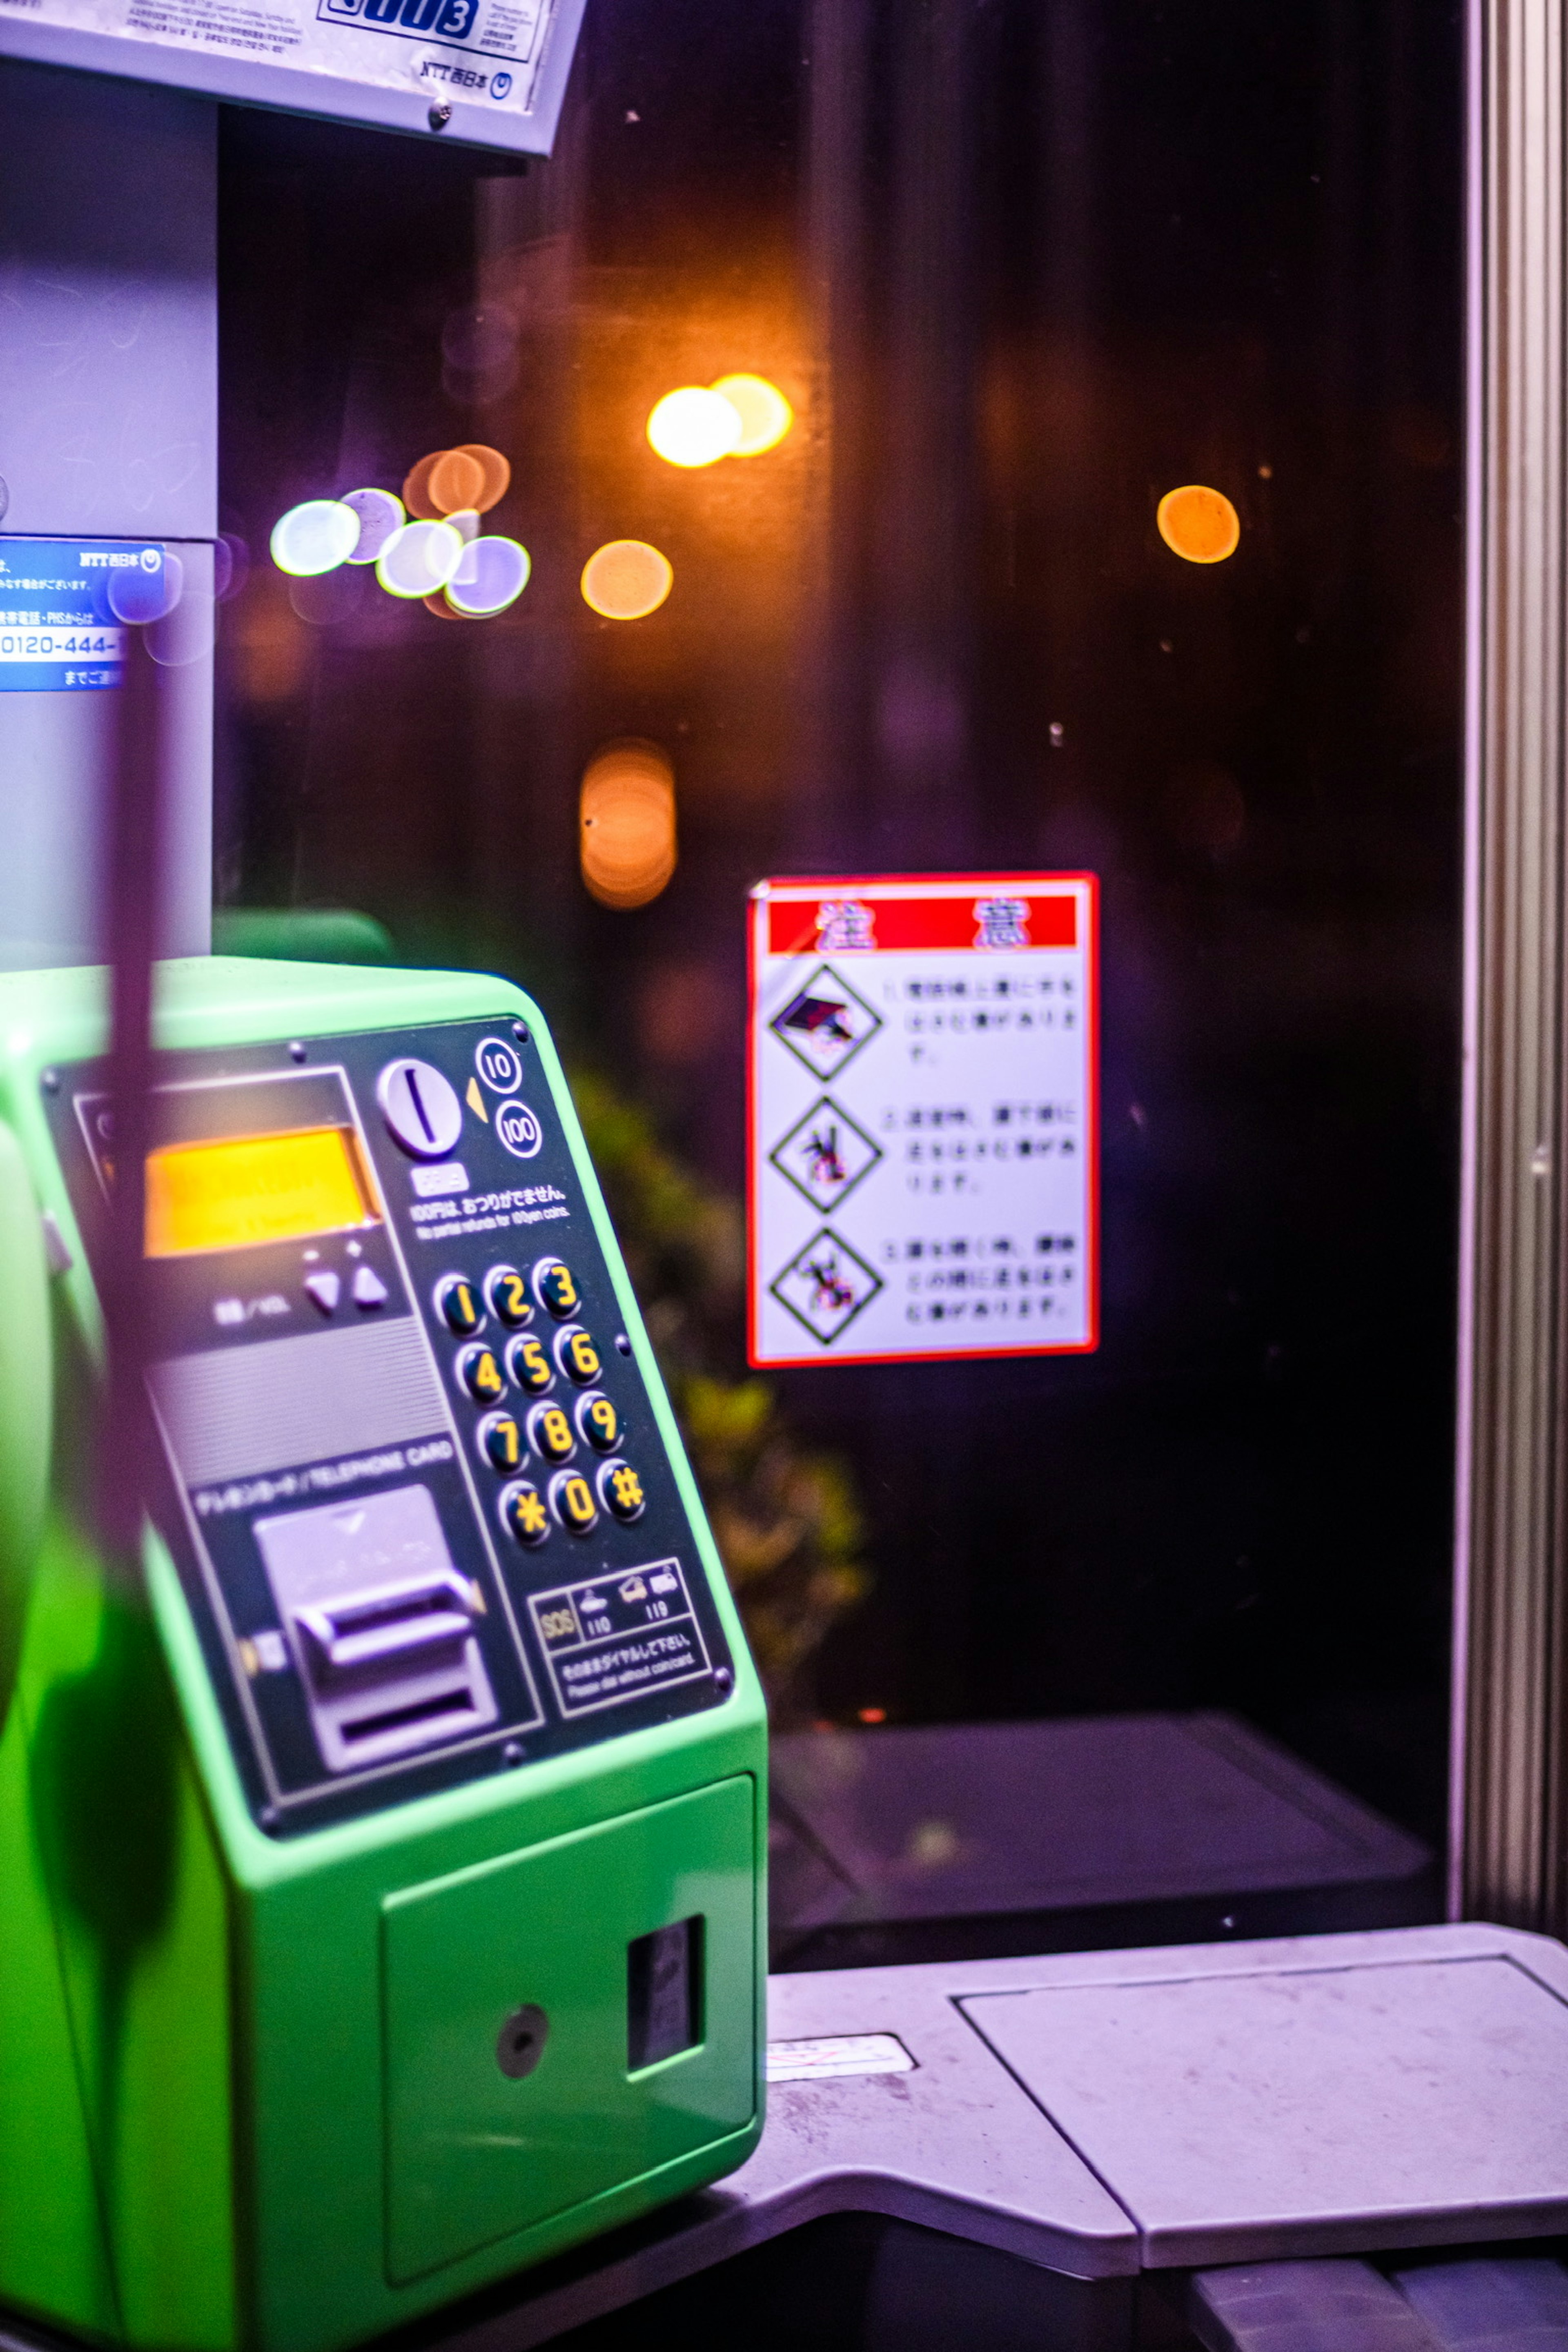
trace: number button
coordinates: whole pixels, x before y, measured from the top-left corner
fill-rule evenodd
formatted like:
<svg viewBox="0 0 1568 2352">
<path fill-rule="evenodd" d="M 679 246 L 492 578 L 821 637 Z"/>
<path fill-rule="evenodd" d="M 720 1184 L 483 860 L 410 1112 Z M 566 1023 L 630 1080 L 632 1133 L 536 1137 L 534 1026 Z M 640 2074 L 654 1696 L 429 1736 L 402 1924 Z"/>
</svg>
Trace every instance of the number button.
<svg viewBox="0 0 1568 2352">
<path fill-rule="evenodd" d="M 522 1433 L 515 1418 L 507 1412 L 493 1412 L 485 1416 L 479 1425 L 478 1437 L 483 1454 L 497 1473 L 509 1474 L 517 1471 L 522 1457 Z"/>
<path fill-rule="evenodd" d="M 485 1279 L 485 1298 L 491 1311 L 502 1324 L 515 1330 L 532 1321 L 533 1310 L 528 1300 L 526 1286 L 521 1274 L 511 1266 L 500 1265 L 491 1269 Z"/>
<path fill-rule="evenodd" d="M 629 1523 L 641 1517 L 646 1508 L 646 1496 L 637 1473 L 623 1460 L 616 1459 L 605 1463 L 599 1470 L 596 1482 L 600 1498 L 607 1509 L 619 1520 Z"/>
<path fill-rule="evenodd" d="M 585 1535 L 597 1522 L 598 1511 L 594 1495 L 586 1478 L 578 1471 L 560 1471 L 551 1481 L 549 1490 L 550 1507 L 557 1521 L 572 1534 Z"/>
<path fill-rule="evenodd" d="M 568 1325 L 558 1333 L 555 1344 L 555 1358 L 558 1368 L 577 1385 L 585 1386 L 596 1381 L 601 1371 L 601 1360 L 595 1342 L 585 1328 L 577 1325 Z"/>
<path fill-rule="evenodd" d="M 618 1412 L 610 1399 L 601 1391 L 595 1391 L 584 1395 L 578 1401 L 574 1416 L 578 1432 L 584 1440 L 600 1453 L 607 1454 L 613 1451 L 618 1440 L 621 1426 Z"/>
<path fill-rule="evenodd" d="M 539 1339 L 531 1334 L 510 1340 L 506 1350 L 507 1370 L 513 1382 L 526 1393 L 540 1394 L 553 1386 L 554 1374 Z"/>
<path fill-rule="evenodd" d="M 566 1460 L 575 1451 L 575 1440 L 565 1412 L 557 1404 L 544 1403 L 534 1406 L 528 1417 L 528 1435 L 531 1445 L 543 1459 L 557 1463 Z"/>
<path fill-rule="evenodd" d="M 582 1302 L 571 1269 L 559 1257 L 541 1258 L 532 1267 L 532 1286 L 535 1297 L 557 1320 L 563 1319 L 574 1313 Z"/>
<path fill-rule="evenodd" d="M 437 1310 L 454 1333 L 464 1338 L 479 1331 L 485 1320 L 484 1310 L 473 1286 L 466 1276 L 448 1273 L 436 1286 L 435 1299 Z"/>
<path fill-rule="evenodd" d="M 504 1394 L 506 1382 L 495 1356 L 489 1346 L 480 1344 L 465 1348 L 457 1357 L 457 1371 L 462 1385 L 471 1398 L 481 1403 L 493 1404 Z"/>
<path fill-rule="evenodd" d="M 502 1524 L 519 1543 L 530 1547 L 537 1546 L 545 1539 L 550 1530 L 549 1519 L 544 1502 L 536 1486 L 530 1482 L 519 1480 L 504 1488 L 499 1499 L 499 1507 Z"/>
</svg>

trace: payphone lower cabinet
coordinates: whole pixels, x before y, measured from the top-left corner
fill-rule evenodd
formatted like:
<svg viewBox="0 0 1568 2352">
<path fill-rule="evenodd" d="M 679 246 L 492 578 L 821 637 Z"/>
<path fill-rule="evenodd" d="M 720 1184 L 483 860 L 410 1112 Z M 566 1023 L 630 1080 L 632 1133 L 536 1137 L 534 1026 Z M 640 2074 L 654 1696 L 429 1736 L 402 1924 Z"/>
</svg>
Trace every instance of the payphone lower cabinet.
<svg viewBox="0 0 1568 2352">
<path fill-rule="evenodd" d="M 749 1967 L 753 1787 L 739 1778 L 388 1899 L 383 1912 L 386 2050 L 388 2273 L 397 2283 L 416 2279 L 489 2242 L 616 2189 L 629 2161 L 651 2174 L 750 2125 L 754 1993 Z M 652 1987 L 637 1950 L 649 1919 L 663 1920 L 676 1953 L 669 1986 Z M 527 2035 L 518 2054 L 538 2076 L 527 2097 L 517 2095 L 518 2062 L 497 2063 L 498 2032 Z M 664 2053 L 627 2046 L 656 2027 L 658 1991 L 665 1993 Z M 516 2022 L 518 1985 L 527 1985 L 530 2014 Z"/>
<path fill-rule="evenodd" d="M 92 1538 L 103 1208 L 115 1179 L 101 974 L 77 971 L 0 980 L 0 1276 L 38 1360 L 1 1402 L 0 1709 L 0 2304 L 63 2329 L 166 2352 L 323 2352 L 385 2329 L 733 2168 L 761 2131 L 763 1700 L 544 1025 L 533 1005 L 499 981 L 211 960 L 160 969 L 154 1146 L 147 1168 L 150 1384 L 163 1456 L 145 1558 L 134 1572 L 102 1558 Z"/>
</svg>

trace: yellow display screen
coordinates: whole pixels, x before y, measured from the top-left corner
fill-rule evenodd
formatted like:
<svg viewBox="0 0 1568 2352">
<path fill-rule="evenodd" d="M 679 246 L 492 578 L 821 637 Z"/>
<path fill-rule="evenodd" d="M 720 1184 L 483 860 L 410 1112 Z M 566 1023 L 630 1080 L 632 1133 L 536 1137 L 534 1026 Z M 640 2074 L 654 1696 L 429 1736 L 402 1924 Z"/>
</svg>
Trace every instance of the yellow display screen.
<svg viewBox="0 0 1568 2352">
<path fill-rule="evenodd" d="M 349 1129 L 331 1126 L 272 1134 L 224 1139 L 165 1147 L 150 1155 L 146 1170 L 145 1251 L 149 1258 L 228 1249 L 298 1238 L 378 1221 L 378 1215 Z"/>
</svg>

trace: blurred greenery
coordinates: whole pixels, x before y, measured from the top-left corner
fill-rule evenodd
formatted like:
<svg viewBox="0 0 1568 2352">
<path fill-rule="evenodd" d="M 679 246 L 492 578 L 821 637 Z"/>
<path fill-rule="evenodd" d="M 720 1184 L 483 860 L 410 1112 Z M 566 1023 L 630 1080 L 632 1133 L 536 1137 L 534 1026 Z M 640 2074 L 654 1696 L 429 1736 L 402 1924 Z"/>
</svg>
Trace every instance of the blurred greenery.
<svg viewBox="0 0 1568 2352">
<path fill-rule="evenodd" d="M 652 1339 L 671 1395 L 776 1725 L 812 1718 L 809 1665 L 833 1624 L 866 1595 L 870 1578 L 860 1556 L 864 1531 L 851 1474 L 840 1459 L 803 1444 L 782 1411 L 773 1384 L 742 1365 L 738 1335 L 743 1327 L 745 1258 L 743 1214 L 739 1202 L 705 1185 L 663 1145 L 648 1116 L 598 1073 L 578 1069 L 571 1076 L 574 1096 Z"/>
</svg>

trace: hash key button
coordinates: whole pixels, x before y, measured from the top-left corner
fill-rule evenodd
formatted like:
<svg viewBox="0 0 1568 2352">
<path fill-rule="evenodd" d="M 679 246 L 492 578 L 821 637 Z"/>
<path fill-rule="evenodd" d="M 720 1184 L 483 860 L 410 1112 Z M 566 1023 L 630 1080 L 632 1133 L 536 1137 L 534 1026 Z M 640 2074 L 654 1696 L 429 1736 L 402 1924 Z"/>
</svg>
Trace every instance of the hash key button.
<svg viewBox="0 0 1568 2352">
<path fill-rule="evenodd" d="M 627 1524 L 640 1518 L 646 1508 L 646 1496 L 637 1473 L 624 1460 L 613 1459 L 605 1463 L 599 1471 L 596 1482 L 601 1501 L 615 1517 Z"/>
</svg>

